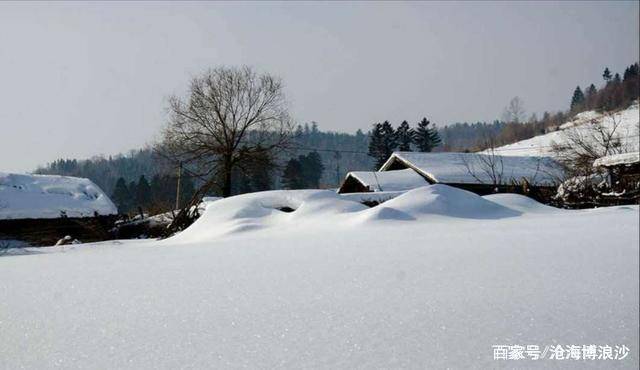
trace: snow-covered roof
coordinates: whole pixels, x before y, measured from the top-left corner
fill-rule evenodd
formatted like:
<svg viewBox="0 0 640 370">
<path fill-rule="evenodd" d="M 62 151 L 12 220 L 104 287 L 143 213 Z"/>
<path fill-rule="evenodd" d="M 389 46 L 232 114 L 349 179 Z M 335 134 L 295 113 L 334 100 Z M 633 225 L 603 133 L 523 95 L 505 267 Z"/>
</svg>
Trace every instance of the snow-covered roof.
<svg viewBox="0 0 640 370">
<path fill-rule="evenodd" d="M 57 218 L 65 215 L 69 217 L 93 217 L 96 211 L 99 215 L 106 215 L 117 214 L 117 208 L 103 191 L 89 179 L 73 177 L 46 175 L 35 175 L 4 173 L 0 172 L 0 219 L 49 218 Z"/>
<path fill-rule="evenodd" d="M 539 157 L 493 156 L 486 154 L 445 152 L 447 153 L 398 152 L 394 152 L 381 168 L 380 171 L 387 171 L 397 161 L 414 170 L 436 183 L 460 184 L 494 184 L 492 177 L 487 171 L 491 167 L 485 164 L 492 160 L 496 163 L 496 171 L 501 179 L 500 183 L 508 184 L 512 181 L 521 181 L 524 177 L 531 185 L 555 185 L 563 175 L 560 165 L 552 159 L 547 157 Z"/>
<path fill-rule="evenodd" d="M 405 169 L 403 170 L 399 170 L 382 172 L 360 171 L 348 172 L 347 177 L 352 176 L 364 185 L 369 187 L 370 190 L 375 192 L 388 191 L 403 191 L 413 189 L 422 186 L 428 185 L 428 182 L 420 175 L 412 169 Z"/>
<path fill-rule="evenodd" d="M 630 164 L 636 163 L 640 162 L 640 152 L 630 152 L 632 153 L 627 153 L 611 155 L 600 158 L 594 161 L 593 166 L 596 167 L 604 167 L 617 165 Z"/>
</svg>

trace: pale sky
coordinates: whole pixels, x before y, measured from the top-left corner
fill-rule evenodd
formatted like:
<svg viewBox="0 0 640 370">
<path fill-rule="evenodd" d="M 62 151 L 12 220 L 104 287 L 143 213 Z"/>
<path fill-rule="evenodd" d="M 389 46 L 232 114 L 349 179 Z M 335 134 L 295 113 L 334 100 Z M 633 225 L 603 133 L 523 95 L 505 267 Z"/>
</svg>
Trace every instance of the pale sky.
<svg viewBox="0 0 640 370">
<path fill-rule="evenodd" d="M 174 2 L 0 3 L 0 171 L 28 171 L 57 158 L 79 158 L 120 153 L 140 147 L 156 138 L 166 119 L 166 98 L 172 94 L 184 94 L 190 78 L 214 66 L 246 64 L 283 77 L 295 120 L 301 123 L 317 121 L 322 130 L 353 132 L 359 128 L 367 131 L 372 123 L 387 119 L 396 124 L 404 118 L 413 123 L 424 115 L 439 125 L 461 121 L 492 120 L 499 117 L 512 96 L 521 96 L 529 113 L 567 108 L 574 86 L 600 82 L 605 65 L 617 73 L 638 59 L 639 49 L 638 1 L 607 2 L 480 3 L 391 2 L 325 3 L 320 2 L 254 3 Z"/>
</svg>

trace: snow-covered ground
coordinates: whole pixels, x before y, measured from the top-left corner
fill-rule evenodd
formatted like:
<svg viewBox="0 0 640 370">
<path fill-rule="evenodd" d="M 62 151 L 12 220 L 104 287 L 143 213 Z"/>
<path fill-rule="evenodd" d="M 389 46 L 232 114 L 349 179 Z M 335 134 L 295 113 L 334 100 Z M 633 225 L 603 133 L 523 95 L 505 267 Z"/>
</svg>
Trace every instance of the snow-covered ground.
<svg viewBox="0 0 640 370">
<path fill-rule="evenodd" d="M 57 218 L 62 216 L 71 217 L 93 217 L 96 212 L 100 215 L 106 215 L 117 214 L 117 208 L 100 188 L 88 179 L 63 176 L 15 174 L 0 172 L 0 219 L 45 218 Z"/>
<path fill-rule="evenodd" d="M 482 197 L 441 184 L 412 190 L 371 209 L 331 191 L 273 191 L 233 197 L 214 202 L 190 228 L 168 240 L 121 241 L 26 250 L 24 255 L 0 255 L 0 368 L 131 368 L 428 368 L 565 367 L 638 368 L 638 282 L 639 207 L 631 206 L 572 211 L 546 207 L 520 195 L 504 194 Z M 631 352 L 625 360 L 547 360 L 494 361 L 492 345 L 626 345 Z M 286 206 L 296 211 L 284 212 L 278 209 Z"/>
<path fill-rule="evenodd" d="M 583 112 L 579 114 L 572 120 L 560 126 L 560 130 L 541 135 L 504 146 L 496 148 L 496 154 L 507 156 L 553 156 L 552 147 L 554 143 L 562 143 L 566 138 L 565 130 L 580 130 L 586 132 L 586 123 L 594 119 L 603 123 L 604 126 L 610 129 L 614 125 L 614 121 L 620 124 L 616 131 L 623 145 L 631 152 L 639 150 L 640 140 L 640 115 L 638 103 L 636 103 L 629 108 L 613 114 L 613 118 L 593 111 Z"/>
</svg>

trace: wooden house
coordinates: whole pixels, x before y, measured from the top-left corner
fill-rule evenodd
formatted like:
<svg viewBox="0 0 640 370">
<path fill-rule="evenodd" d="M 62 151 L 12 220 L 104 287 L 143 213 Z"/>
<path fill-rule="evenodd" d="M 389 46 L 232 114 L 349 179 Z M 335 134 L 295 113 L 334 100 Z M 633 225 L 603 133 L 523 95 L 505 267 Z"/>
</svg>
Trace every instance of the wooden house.
<svg viewBox="0 0 640 370">
<path fill-rule="evenodd" d="M 451 153 L 394 152 L 377 172 L 350 172 L 338 191 L 342 193 L 407 190 L 429 184 L 444 184 L 460 188 L 482 195 L 503 192 L 514 192 L 524 194 L 542 201 L 548 201 L 555 193 L 557 185 L 563 177 L 561 166 L 553 160 L 547 157 L 517 156 L 503 156 L 475 153 Z M 423 181 L 416 180 L 415 174 L 421 177 Z"/>
</svg>

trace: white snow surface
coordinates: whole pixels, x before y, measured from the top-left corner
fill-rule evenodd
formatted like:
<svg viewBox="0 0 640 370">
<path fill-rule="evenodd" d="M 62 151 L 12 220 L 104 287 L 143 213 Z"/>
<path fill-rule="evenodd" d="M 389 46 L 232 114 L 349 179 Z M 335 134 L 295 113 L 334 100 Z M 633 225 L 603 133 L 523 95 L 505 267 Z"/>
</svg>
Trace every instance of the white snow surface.
<svg viewBox="0 0 640 370">
<path fill-rule="evenodd" d="M 433 185 L 409 191 L 372 209 L 327 190 L 273 191 L 235 196 L 211 203 L 202 217 L 183 233 L 162 241 L 120 241 L 46 248 L 28 248 L 28 254 L 0 256 L 0 367 L 36 369 L 59 368 L 145 369 L 202 368 L 475 368 L 482 369 L 502 367 L 638 368 L 638 282 L 639 207 L 631 206 L 572 211 L 550 208 L 520 195 L 502 194 L 484 197 L 443 185 Z M 627 345 L 630 355 L 623 361 L 494 362 L 492 344 L 579 345 Z M 285 205 L 296 210 L 288 213 L 277 210 Z"/>
<path fill-rule="evenodd" d="M 627 109 L 615 113 L 612 118 L 594 111 L 584 112 L 580 113 L 570 121 L 560 126 L 560 130 L 541 135 L 494 149 L 497 154 L 508 156 L 554 156 L 552 148 L 553 143 L 562 143 L 566 140 L 564 130 L 578 130 L 586 132 L 582 137 L 588 137 L 586 129 L 586 124 L 593 119 L 603 123 L 604 126 L 610 129 L 613 127 L 613 120 L 621 123 L 616 130 L 623 146 L 628 148 L 628 151 L 640 151 L 640 114 L 638 104 L 636 103 Z"/>
<path fill-rule="evenodd" d="M 343 193 L 339 194 L 340 198 L 358 202 L 360 203 L 367 202 L 373 202 L 382 203 L 405 193 L 407 191 L 383 191 L 381 192 L 371 192 L 349 193 Z"/>
<path fill-rule="evenodd" d="M 520 182 L 524 177 L 533 185 L 555 185 L 563 176 L 562 171 L 558 163 L 547 157 L 521 156 L 495 156 L 491 158 L 489 154 L 444 152 L 434 153 L 410 152 L 394 152 L 381 168 L 380 171 L 385 171 L 395 161 L 400 161 L 438 183 L 455 184 L 489 184 L 493 182 L 487 170 L 486 159 L 494 160 L 497 168 L 501 168 L 502 182 L 508 184 L 512 180 Z"/>
<path fill-rule="evenodd" d="M 105 193 L 89 179 L 73 177 L 49 175 L 36 175 L 4 173 L 0 172 L 0 219 L 49 218 L 60 218 L 63 212 L 69 217 L 93 217 L 95 212 L 101 215 L 117 214 L 117 208 Z"/>
<path fill-rule="evenodd" d="M 386 191 L 402 191 L 414 189 L 429 184 L 422 176 L 412 169 L 403 169 L 405 170 L 386 171 L 382 172 L 364 171 L 355 171 L 347 173 L 347 177 L 352 176 L 363 184 L 369 187 L 371 191 L 377 192 Z"/>
<path fill-rule="evenodd" d="M 594 161 L 593 166 L 596 167 L 603 167 L 617 165 L 627 164 L 631 164 L 640 162 L 640 152 L 634 152 L 630 153 L 624 153 L 606 156 L 607 157 L 602 157 Z"/>
</svg>

